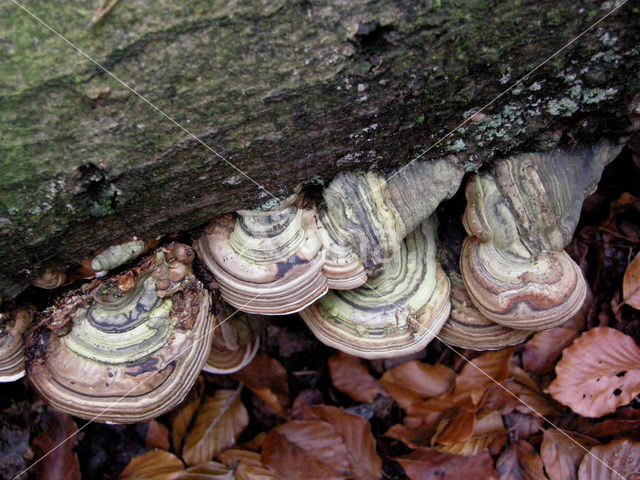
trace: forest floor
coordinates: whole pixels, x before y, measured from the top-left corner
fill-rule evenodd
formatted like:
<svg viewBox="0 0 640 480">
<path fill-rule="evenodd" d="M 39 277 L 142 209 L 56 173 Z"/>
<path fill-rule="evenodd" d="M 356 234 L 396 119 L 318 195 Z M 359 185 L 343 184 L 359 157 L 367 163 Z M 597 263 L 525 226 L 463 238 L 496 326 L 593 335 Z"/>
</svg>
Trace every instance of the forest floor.
<svg viewBox="0 0 640 480">
<path fill-rule="evenodd" d="M 491 353 L 449 348 L 437 340 L 411 358 L 365 361 L 335 351 L 316 340 L 298 316 L 274 317 L 266 328 L 257 358 L 236 375 L 203 375 L 185 401 L 175 411 L 150 422 L 131 425 L 105 425 L 55 413 L 37 397 L 25 379 L 0 386 L 0 478 L 12 479 L 75 431 L 83 429 L 19 478 L 66 479 L 175 479 L 179 478 L 228 479 L 308 478 L 403 479 L 554 479 L 621 478 L 597 462 L 596 457 L 629 479 L 640 472 L 640 384 L 640 311 L 622 303 L 624 273 L 640 250 L 640 165 L 627 148 L 606 169 L 596 193 L 585 202 L 582 217 L 568 252 L 581 267 L 593 293 L 581 319 L 534 336 L 520 345 Z M 554 368 L 564 354 L 568 363 L 577 356 L 584 360 L 627 348 L 630 352 L 614 379 L 606 378 L 619 400 L 609 411 L 587 419 L 544 393 L 556 376 Z M 439 208 L 440 228 L 451 239 L 464 235 L 459 217 L 465 203 L 462 192 Z M 477 373 L 470 361 L 490 374 L 497 382 Z M 210 427 L 198 432 L 198 425 L 208 418 Z M 577 389 L 560 378 L 560 389 Z M 186 452 L 195 444 L 206 454 Z M 580 411 L 580 398 L 571 407 Z"/>
</svg>

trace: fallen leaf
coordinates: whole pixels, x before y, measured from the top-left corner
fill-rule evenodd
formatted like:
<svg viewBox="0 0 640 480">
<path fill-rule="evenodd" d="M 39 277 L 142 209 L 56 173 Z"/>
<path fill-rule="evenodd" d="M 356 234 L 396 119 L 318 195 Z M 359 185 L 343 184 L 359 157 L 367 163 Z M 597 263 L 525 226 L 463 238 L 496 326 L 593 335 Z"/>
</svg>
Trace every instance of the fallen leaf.
<svg viewBox="0 0 640 480">
<path fill-rule="evenodd" d="M 626 304 L 636 309 L 640 309 L 640 253 L 638 253 L 626 268 L 623 279 L 623 304 Z"/>
<path fill-rule="evenodd" d="M 575 417 L 573 423 L 572 429 L 586 435 L 599 438 L 606 437 L 611 437 L 626 432 L 634 430 L 640 426 L 640 411 L 630 406 L 619 408 L 616 412 L 605 419 L 598 421 L 591 420 L 580 417 Z"/>
<path fill-rule="evenodd" d="M 618 407 L 630 403 L 640 391 L 640 349 L 635 343 L 632 337 L 628 336 L 617 330 L 607 327 L 596 327 L 584 333 L 569 347 L 564 350 L 562 358 L 556 366 L 556 378 L 550 385 L 547 390 L 557 401 L 569 407 L 575 412 L 586 417 L 598 417 L 614 411 Z"/>
<path fill-rule="evenodd" d="M 208 461 L 196 466 L 188 468 L 182 473 L 177 476 L 175 480 L 236 480 L 233 470 L 227 466 L 221 463 L 212 461 Z"/>
<path fill-rule="evenodd" d="M 178 408 L 171 413 L 171 438 L 174 451 L 180 452 L 184 436 L 194 416 L 200 405 L 204 390 L 204 378 L 200 375 L 197 381 L 194 385 Z"/>
<path fill-rule="evenodd" d="M 539 375 L 543 375 L 551 372 L 562 353 L 562 350 L 568 346 L 578 337 L 579 333 L 575 330 L 563 327 L 557 327 L 537 333 L 526 343 L 522 351 L 522 362 L 524 370 Z"/>
<path fill-rule="evenodd" d="M 249 418 L 247 411 L 241 401 L 240 396 L 241 389 L 233 390 L 217 390 L 213 397 L 205 397 L 195 419 L 194 424 L 186 436 L 182 456 L 188 465 L 196 465 L 211 459 L 224 449 L 232 445 L 237 441 L 238 437 L 248 424 Z"/>
<path fill-rule="evenodd" d="M 623 479 L 628 480 L 640 480 L 640 443 L 626 439 L 619 439 L 613 441 L 606 445 L 595 446 L 590 449 L 581 462 L 578 471 L 578 480 L 619 480 Z"/>
<path fill-rule="evenodd" d="M 351 466 L 353 478 L 357 480 L 365 480 L 380 479 L 382 471 L 382 462 L 376 451 L 374 438 L 372 434 L 370 424 L 361 417 L 346 412 L 339 408 L 325 405 L 317 405 L 307 409 L 316 417 L 332 425 L 344 441 Z"/>
<path fill-rule="evenodd" d="M 409 361 L 391 369 L 384 373 L 379 382 L 404 411 L 408 410 L 412 402 L 420 398 L 425 399 L 439 396 L 449 391 L 453 387 L 456 375 L 454 371 L 443 365 L 430 365 L 415 361 Z"/>
<path fill-rule="evenodd" d="M 236 480 L 276 480 L 276 478 L 263 464 L 259 453 L 237 448 L 231 448 L 226 450 L 219 455 L 219 459 L 227 465 L 234 468 Z"/>
<path fill-rule="evenodd" d="M 542 460 L 533 446 L 527 442 L 519 440 L 508 447 L 499 458 L 496 463 L 496 468 L 499 474 L 501 480 L 548 480 L 544 473 Z"/>
<path fill-rule="evenodd" d="M 302 421 L 294 420 L 285 423 L 271 430 L 268 434 L 263 446 L 262 455 L 262 461 L 276 476 L 280 480 L 298 480 L 302 477 L 317 480 L 347 479 L 351 476 L 350 464 L 348 458 L 347 449 L 341 437 L 331 425 L 323 421 Z"/>
<path fill-rule="evenodd" d="M 362 403 L 371 402 L 379 395 L 387 396 L 388 394 L 374 377 L 370 375 L 361 359 L 342 352 L 336 352 L 328 361 L 332 382 L 335 388 L 355 400 Z"/>
<path fill-rule="evenodd" d="M 440 421 L 437 427 L 436 432 L 431 440 L 431 444 L 453 445 L 468 440 L 472 435 L 474 431 L 476 420 L 476 412 L 477 408 L 475 406 L 465 407 L 458 407 L 456 406 L 447 413 L 447 418 Z"/>
<path fill-rule="evenodd" d="M 175 480 L 184 470 L 184 466 L 180 459 L 173 454 L 162 450 L 152 450 L 132 459 L 119 476 L 119 480 Z"/>
<path fill-rule="evenodd" d="M 474 456 L 463 456 L 442 452 L 432 448 L 419 448 L 410 454 L 395 459 L 401 464 L 410 480 L 498 480 L 498 475 L 494 469 L 492 459 L 486 450 Z"/>
<path fill-rule="evenodd" d="M 508 439 L 508 435 L 506 431 L 502 432 L 497 432 L 486 435 L 474 436 L 463 442 L 448 446 L 435 446 L 438 450 L 449 453 L 468 456 L 472 456 L 477 454 L 484 450 L 488 450 L 491 455 L 496 455 L 502 450 Z"/>
<path fill-rule="evenodd" d="M 153 421 L 148 422 L 145 446 L 152 448 L 157 448 L 169 451 L 169 432 L 166 426 L 161 424 L 155 420 L 151 420 Z"/>
<path fill-rule="evenodd" d="M 294 400 L 290 414 L 290 419 L 302 419 L 303 415 L 303 409 L 305 406 L 309 406 L 317 404 L 323 404 L 324 400 L 322 392 L 318 389 L 306 389 L 299 393 Z"/>
<path fill-rule="evenodd" d="M 514 440 L 526 439 L 542 430 L 542 426 L 544 422 L 542 418 L 534 414 L 534 415 L 525 414 L 517 412 L 509 413 L 504 417 L 505 423 L 509 431 L 511 438 Z"/>
<path fill-rule="evenodd" d="M 284 411 L 290 404 L 287 372 L 281 363 L 262 352 L 257 355 L 245 368 L 231 375 L 231 377 L 244 384 L 257 396 L 273 409 L 279 416 L 284 417 Z"/>
<path fill-rule="evenodd" d="M 574 432 L 563 432 L 553 429 L 549 429 L 544 432 L 543 439 L 541 446 L 541 456 L 545 469 L 550 480 L 577 480 L 577 475 L 578 467 L 587 450 L 598 443 L 595 440 L 578 434 Z"/>
<path fill-rule="evenodd" d="M 77 432 L 77 426 L 70 415 L 46 410 L 41 417 L 44 424 L 44 431 L 32 440 L 31 445 L 35 458 L 41 459 L 34 467 L 37 477 L 53 480 L 80 480 L 81 476 L 79 460 L 73 449 L 77 439 L 64 441 L 70 436 Z"/>
<path fill-rule="evenodd" d="M 509 365 L 514 349 L 509 347 L 508 349 L 485 353 L 466 363 L 457 377 L 455 383 L 454 398 L 462 396 L 470 395 L 476 404 L 488 388 L 498 383 L 504 382 L 509 376 Z"/>
</svg>

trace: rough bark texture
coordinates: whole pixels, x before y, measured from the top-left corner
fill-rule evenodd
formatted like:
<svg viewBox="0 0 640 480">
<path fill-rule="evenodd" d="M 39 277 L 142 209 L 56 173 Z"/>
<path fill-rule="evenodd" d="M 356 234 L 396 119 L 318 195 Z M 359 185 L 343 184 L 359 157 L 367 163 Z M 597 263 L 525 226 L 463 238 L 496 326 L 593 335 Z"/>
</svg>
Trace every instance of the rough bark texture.
<svg viewBox="0 0 640 480">
<path fill-rule="evenodd" d="M 435 1 L 370 0 L 362 3 L 342 0 L 122 1 L 96 27 L 85 29 L 99 1 L 33 2 L 24 1 L 27 8 L 265 188 L 265 192 L 10 1 L 0 3 L 0 249 L 3 259 L 0 290 L 5 299 L 21 292 L 30 277 L 50 266 L 63 270 L 95 250 L 135 235 L 147 236 L 193 229 L 217 214 L 242 208 L 264 206 L 302 183 L 321 183 L 345 169 L 389 169 L 407 163 L 615 6 L 615 2 L 542 0 L 506 2 L 481 0 Z M 636 2 L 629 2 L 488 108 L 484 118 L 470 123 L 423 155 L 428 159 L 454 153 L 470 170 L 491 159 L 515 151 L 532 151 L 591 143 L 604 136 L 619 138 L 632 131 L 640 83 L 640 12 Z"/>
</svg>

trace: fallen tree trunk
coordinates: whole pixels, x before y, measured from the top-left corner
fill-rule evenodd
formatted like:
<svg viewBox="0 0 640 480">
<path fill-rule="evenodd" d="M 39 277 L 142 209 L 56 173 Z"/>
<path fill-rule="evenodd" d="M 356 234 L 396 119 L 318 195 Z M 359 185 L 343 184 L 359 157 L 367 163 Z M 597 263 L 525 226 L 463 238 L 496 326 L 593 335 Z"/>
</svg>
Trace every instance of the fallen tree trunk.
<svg viewBox="0 0 640 480">
<path fill-rule="evenodd" d="M 11 1 L 0 4 L 0 58 L 0 136 L 0 248 L 5 262 L 0 277 L 0 292 L 5 299 L 18 295 L 34 275 L 48 268 L 64 270 L 96 250 L 135 235 L 146 237 L 194 229 L 218 213 L 268 205 L 300 184 L 326 182 L 340 170 L 391 169 L 422 155 L 426 160 L 452 154 L 470 170 L 507 153 L 589 144 L 604 136 L 618 139 L 637 129 L 640 82 L 640 11 L 630 2 L 597 25 L 451 135 L 441 138 L 617 5 L 612 2 L 499 2 L 464 0 L 451 3 L 385 0 L 364 2 L 262 0 L 193 2 L 121 2 L 94 27 L 85 29 L 95 6 L 80 2 L 28 2 L 25 7 L 127 84 L 116 80 Z"/>
</svg>

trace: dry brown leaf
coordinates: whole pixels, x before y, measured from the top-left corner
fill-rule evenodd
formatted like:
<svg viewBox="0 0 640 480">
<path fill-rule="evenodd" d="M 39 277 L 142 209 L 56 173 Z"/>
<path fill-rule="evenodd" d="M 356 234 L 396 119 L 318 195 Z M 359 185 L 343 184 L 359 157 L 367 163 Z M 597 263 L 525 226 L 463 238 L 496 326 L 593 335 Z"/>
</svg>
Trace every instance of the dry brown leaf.
<svg viewBox="0 0 640 480">
<path fill-rule="evenodd" d="M 121 480 L 175 480 L 184 470 L 184 466 L 178 457 L 168 452 L 161 450 L 152 450 L 141 455 L 134 457 L 125 468 L 118 478 Z"/>
<path fill-rule="evenodd" d="M 585 455 L 578 469 L 578 480 L 640 480 L 640 443 L 626 439 L 619 439 L 613 441 L 606 445 L 595 446 L 590 449 L 588 454 Z"/>
<path fill-rule="evenodd" d="M 276 476 L 280 480 L 298 480 L 302 477 L 317 480 L 337 480 L 349 478 L 351 474 L 349 461 L 346 447 L 342 439 L 333 426 L 323 421 L 289 421 L 271 430 L 268 434 L 263 446 L 262 461 Z"/>
<path fill-rule="evenodd" d="M 508 435 L 506 431 L 484 435 L 474 436 L 464 442 L 449 446 L 435 446 L 438 450 L 449 453 L 468 456 L 472 456 L 477 454 L 486 449 L 488 450 L 491 455 L 496 455 L 502 450 L 508 439 Z"/>
<path fill-rule="evenodd" d="M 543 470 L 543 464 L 539 455 L 533 446 L 527 442 L 519 440 L 507 448 L 496 462 L 496 468 L 500 475 L 500 480 L 547 480 Z"/>
<path fill-rule="evenodd" d="M 640 426 L 640 411 L 630 406 L 619 408 L 614 414 L 600 421 L 589 420 L 581 417 L 575 417 L 571 423 L 571 429 L 592 437 L 602 438 L 603 437 L 612 437 L 616 435 L 634 430 Z"/>
<path fill-rule="evenodd" d="M 34 470 L 38 478 L 54 480 L 80 480 L 81 476 L 79 461 L 77 455 L 73 450 L 76 440 L 64 441 L 70 436 L 77 432 L 77 426 L 70 415 L 47 410 L 43 413 L 42 420 L 45 425 L 45 430 L 31 441 L 31 448 L 35 457 L 42 460 L 35 464 Z"/>
<path fill-rule="evenodd" d="M 410 454 L 396 459 L 404 469 L 408 477 L 413 480 L 497 480 L 498 476 L 494 469 L 492 459 L 486 450 L 474 456 L 463 456 L 443 452 L 430 448 L 419 448 Z"/>
<path fill-rule="evenodd" d="M 638 253 L 626 268 L 623 279 L 623 303 L 628 305 L 636 309 L 640 309 L 640 253 Z"/>
<path fill-rule="evenodd" d="M 509 365 L 514 349 L 509 347 L 508 349 L 485 353 L 465 364 L 455 382 L 454 399 L 463 396 L 470 395 L 475 403 L 477 404 L 488 388 L 498 383 L 504 382 L 509 376 Z"/>
<path fill-rule="evenodd" d="M 231 448 L 226 450 L 219 455 L 219 459 L 227 465 L 235 469 L 235 476 L 236 480 L 276 480 L 276 477 L 263 464 L 259 453 L 239 448 Z"/>
<path fill-rule="evenodd" d="M 287 372 L 281 363 L 262 352 L 257 355 L 250 364 L 238 372 L 231 375 L 231 377 L 244 384 L 257 396 L 261 399 L 279 415 L 284 418 L 284 411 L 290 404 Z"/>
<path fill-rule="evenodd" d="M 635 343 L 632 337 L 628 336 L 617 330 L 607 327 L 596 327 L 582 334 L 571 346 L 564 350 L 562 358 L 556 367 L 557 378 L 550 384 L 547 390 L 557 401 L 569 407 L 575 412 L 586 417 L 598 417 L 614 411 L 618 407 L 630 403 L 640 391 L 640 349 Z"/>
<path fill-rule="evenodd" d="M 306 409 L 319 419 L 331 424 L 342 438 L 346 447 L 353 478 L 357 480 L 371 480 L 380 478 L 382 471 L 382 462 L 376 451 L 374 439 L 369 422 L 356 415 L 350 414 L 339 408 L 325 405 L 318 405 Z"/>
<path fill-rule="evenodd" d="M 179 452 L 181 448 L 184 436 L 194 416 L 200 405 L 204 391 L 204 378 L 200 375 L 197 381 L 187 395 L 185 399 L 177 409 L 172 412 L 171 417 L 171 438 L 174 451 Z"/>
<path fill-rule="evenodd" d="M 176 477 L 177 480 L 236 480 L 233 470 L 227 466 L 221 463 L 212 461 L 209 461 L 187 469 Z"/>
<path fill-rule="evenodd" d="M 551 329 L 536 333 L 524 346 L 522 353 L 522 361 L 524 369 L 529 372 L 539 375 L 543 375 L 551 372 L 562 353 L 562 350 L 571 344 L 578 336 L 580 333 L 573 329 L 562 327 L 557 327 Z"/>
<path fill-rule="evenodd" d="M 416 399 L 424 399 L 436 397 L 445 394 L 453 387 L 456 375 L 454 371 L 443 365 L 430 365 L 415 361 L 409 361 L 391 369 L 385 372 L 380 381 L 384 388 L 405 412 Z"/>
<path fill-rule="evenodd" d="M 307 389 L 301 391 L 295 398 L 289 415 L 289 419 L 303 419 L 303 407 L 308 406 L 322 404 L 324 403 L 324 398 L 322 392 L 318 389 Z"/>
<path fill-rule="evenodd" d="M 247 411 L 240 399 L 241 388 L 236 390 L 217 390 L 213 397 L 205 397 L 195 419 L 194 424 L 186 436 L 182 457 L 188 465 L 196 465 L 211 459 L 224 449 L 234 444 L 240 434 L 248 424 L 249 418 Z"/>
<path fill-rule="evenodd" d="M 374 377 L 370 375 L 361 359 L 342 352 L 338 352 L 332 355 L 328 362 L 333 385 L 336 389 L 357 401 L 364 403 L 373 401 L 379 395 L 388 396 L 388 394 Z"/>
<path fill-rule="evenodd" d="M 544 422 L 542 418 L 534 414 L 530 415 L 517 412 L 513 412 L 505 416 L 505 423 L 513 440 L 526 440 L 531 436 L 542 430 L 542 426 Z"/>
<path fill-rule="evenodd" d="M 431 440 L 431 444 L 453 445 L 468 440 L 472 435 L 474 431 L 476 419 L 476 412 L 477 408 L 474 405 L 469 407 L 455 407 L 447 413 L 447 418 L 440 421 L 436 429 L 436 432 Z"/>
<path fill-rule="evenodd" d="M 577 480 L 577 475 L 578 467 L 587 450 L 598 443 L 595 440 L 573 432 L 563 432 L 553 429 L 549 429 L 544 432 L 543 439 L 541 446 L 541 457 L 547 474 L 550 480 Z"/>
<path fill-rule="evenodd" d="M 161 424 L 155 420 L 148 422 L 146 437 L 146 441 L 145 443 L 146 447 L 163 449 L 169 451 L 169 432 L 166 426 Z"/>
</svg>

